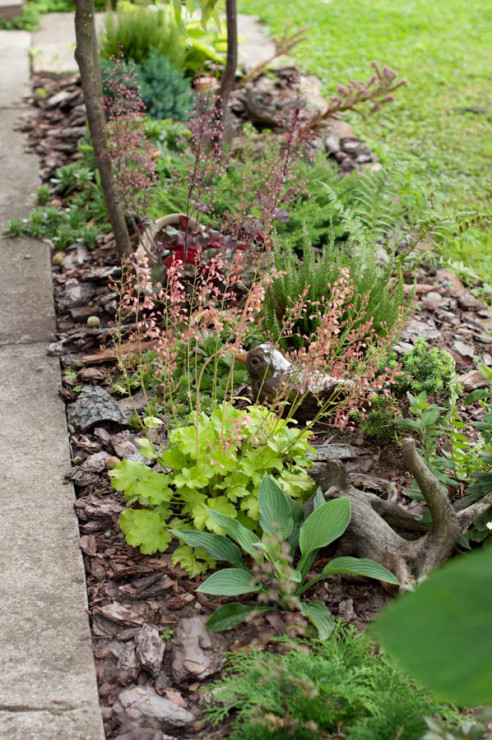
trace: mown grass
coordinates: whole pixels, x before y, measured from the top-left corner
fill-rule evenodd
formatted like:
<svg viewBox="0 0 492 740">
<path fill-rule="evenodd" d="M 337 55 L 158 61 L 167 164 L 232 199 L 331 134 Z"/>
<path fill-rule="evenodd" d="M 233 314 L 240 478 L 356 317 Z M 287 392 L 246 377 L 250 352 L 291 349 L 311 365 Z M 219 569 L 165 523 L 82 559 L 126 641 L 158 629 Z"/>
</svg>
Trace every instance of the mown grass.
<svg viewBox="0 0 492 740">
<path fill-rule="evenodd" d="M 367 79 L 371 74 L 370 61 L 375 59 L 394 68 L 409 80 L 410 86 L 397 91 L 397 101 L 372 117 L 363 119 L 355 114 L 348 115 L 347 120 L 353 128 L 381 158 L 384 164 L 404 161 L 408 167 L 408 190 L 426 194 L 440 213 L 453 214 L 463 211 L 485 211 L 489 209 L 492 180 L 490 164 L 492 152 L 492 108 L 490 104 L 490 48 L 492 8 L 485 0 L 321 0 L 289 0 L 288 4 L 266 0 L 239 0 L 240 11 L 260 15 L 274 35 L 281 33 L 287 22 L 293 28 L 307 27 L 308 41 L 296 49 L 295 56 L 305 70 L 309 70 L 322 80 L 324 94 L 334 94 L 338 84 L 350 78 Z M 441 245 L 443 257 L 448 260 L 461 261 L 488 283 L 492 283 L 492 230 L 473 228 Z"/>
</svg>

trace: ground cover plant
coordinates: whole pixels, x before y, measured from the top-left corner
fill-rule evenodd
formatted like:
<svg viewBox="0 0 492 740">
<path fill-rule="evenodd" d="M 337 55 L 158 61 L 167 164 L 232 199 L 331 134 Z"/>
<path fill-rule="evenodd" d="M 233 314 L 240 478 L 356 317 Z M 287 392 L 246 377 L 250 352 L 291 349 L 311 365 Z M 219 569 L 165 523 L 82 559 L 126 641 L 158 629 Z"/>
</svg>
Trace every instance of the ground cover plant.
<svg viewBox="0 0 492 740">
<path fill-rule="evenodd" d="M 434 698 L 418 684 L 404 675 L 391 658 L 378 652 L 367 637 L 338 621 L 330 641 L 289 641 L 285 646 L 285 653 L 280 655 L 253 651 L 230 654 L 228 668 L 222 680 L 214 685 L 214 704 L 209 715 L 213 722 L 218 722 L 227 716 L 234 716 L 231 738 L 254 740 L 290 737 L 305 740 L 342 734 L 351 740 L 393 740 L 397 737 L 407 740 L 422 740 L 426 727 L 425 717 L 437 716 L 446 720 L 448 731 L 459 724 L 459 713 L 452 707 Z"/>
<path fill-rule="evenodd" d="M 406 191 L 414 196 L 420 192 L 420 211 L 427 210 L 431 199 L 433 209 L 450 216 L 462 211 L 487 212 L 490 193 L 490 175 L 482 163 L 489 153 L 489 125 L 487 109 L 486 71 L 488 63 L 488 46 L 486 28 L 490 23 L 490 10 L 484 2 L 474 3 L 472 7 L 464 0 L 441 1 L 430 5 L 421 0 L 413 2 L 381 0 L 377 2 L 333 2 L 328 5 L 320 0 L 310 3 L 308 14 L 302 1 L 296 0 L 289 7 L 289 23 L 296 27 L 305 27 L 310 42 L 297 47 L 292 53 L 303 66 L 319 76 L 326 94 L 335 94 L 337 85 L 349 76 L 357 80 L 364 77 L 372 59 L 383 59 L 404 72 L 411 85 L 375 119 L 358 119 L 351 114 L 346 116 L 355 129 L 381 157 L 384 165 L 398 161 L 409 163 Z M 474 226 L 455 236 L 449 236 L 441 247 L 443 257 L 453 263 L 462 262 L 488 284 L 492 267 L 490 232 Z M 274 34 L 280 34 L 285 24 L 285 16 L 280 6 L 260 0 L 244 0 L 239 6 L 243 12 L 257 13 L 266 21 Z"/>
</svg>

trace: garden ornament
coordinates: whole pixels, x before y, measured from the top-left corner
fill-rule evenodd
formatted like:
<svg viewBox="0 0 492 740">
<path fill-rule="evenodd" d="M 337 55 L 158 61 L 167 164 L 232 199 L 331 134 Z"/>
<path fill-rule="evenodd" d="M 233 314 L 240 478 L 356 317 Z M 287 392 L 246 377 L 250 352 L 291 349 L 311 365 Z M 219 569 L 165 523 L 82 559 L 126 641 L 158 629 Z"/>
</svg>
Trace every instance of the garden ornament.
<svg viewBox="0 0 492 740">
<path fill-rule="evenodd" d="M 285 357 L 274 345 L 266 343 L 257 346 L 249 351 L 236 354 L 235 359 L 245 365 L 251 380 L 252 389 L 255 400 L 275 402 L 287 402 L 295 406 L 295 415 L 300 418 L 308 419 L 314 417 L 318 412 L 331 398 L 335 399 L 339 395 L 337 391 L 341 386 L 351 385 L 351 381 L 336 378 L 324 373 L 297 366 Z"/>
</svg>

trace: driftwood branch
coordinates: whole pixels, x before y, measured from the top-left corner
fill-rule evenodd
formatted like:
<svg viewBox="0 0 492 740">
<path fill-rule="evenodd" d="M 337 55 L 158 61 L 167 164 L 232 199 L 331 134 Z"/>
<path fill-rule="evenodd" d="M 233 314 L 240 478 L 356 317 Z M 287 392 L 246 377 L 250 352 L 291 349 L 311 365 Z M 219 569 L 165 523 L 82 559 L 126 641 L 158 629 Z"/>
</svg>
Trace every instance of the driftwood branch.
<svg viewBox="0 0 492 740">
<path fill-rule="evenodd" d="M 358 490 L 349 484 L 343 464 L 338 460 L 328 460 L 326 464 L 317 464 L 310 469 L 310 473 L 323 491 L 326 499 L 350 496 L 352 515 L 350 525 L 338 542 L 338 554 L 372 558 L 389 569 L 398 577 L 403 588 L 443 563 L 449 558 L 458 541 L 476 517 L 488 510 L 492 505 L 492 493 L 457 513 L 452 506 L 447 493 L 419 455 L 413 439 L 408 438 L 403 441 L 403 454 L 407 467 L 417 481 L 430 512 L 431 524 L 426 524 L 398 504 Z M 416 539 L 410 534 L 407 539 L 404 535 L 405 531 L 424 533 Z M 307 513 L 312 505 L 308 502 L 305 506 Z"/>
</svg>

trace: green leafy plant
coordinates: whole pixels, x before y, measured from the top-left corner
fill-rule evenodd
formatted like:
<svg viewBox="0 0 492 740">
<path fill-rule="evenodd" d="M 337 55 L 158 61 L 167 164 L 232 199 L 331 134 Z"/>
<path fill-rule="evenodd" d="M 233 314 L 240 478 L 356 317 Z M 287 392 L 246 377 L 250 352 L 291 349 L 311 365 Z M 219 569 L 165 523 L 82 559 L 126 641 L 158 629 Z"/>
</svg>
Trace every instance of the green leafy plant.
<svg viewBox="0 0 492 740">
<path fill-rule="evenodd" d="M 394 423 L 417 434 L 423 447 L 421 455 L 438 480 L 444 485 L 457 486 L 457 481 L 448 475 L 453 466 L 449 459 L 438 454 L 437 445 L 442 436 L 449 433 L 449 424 L 442 413 L 445 409 L 436 405 L 428 402 L 426 392 L 422 391 L 418 396 L 413 396 L 409 391 L 407 395 L 409 402 L 409 409 L 414 418 L 395 419 Z M 414 487 L 407 492 L 413 499 L 424 500 L 418 488 Z"/>
<path fill-rule="evenodd" d="M 393 659 L 377 650 L 369 638 L 352 627 L 346 628 L 341 621 L 337 621 L 331 639 L 322 641 L 281 640 L 282 654 L 254 650 L 229 653 L 225 670 L 220 679 L 208 687 L 213 697 L 213 705 L 206 711 L 212 724 L 217 724 L 228 717 L 232 718 L 231 740 L 264 740 L 268 738 L 302 740 L 333 737 L 345 737 L 351 740 L 421 740 L 426 728 L 424 717 L 436 716 L 445 720 L 448 728 L 456 727 L 461 719 L 455 709 L 434 698 L 416 682 L 404 674 Z"/>
<path fill-rule="evenodd" d="M 334 621 L 326 605 L 319 600 L 307 602 L 300 599 L 308 589 L 331 575 L 347 573 L 376 578 L 392 584 L 398 584 L 396 577 L 387 569 L 371 560 L 348 557 L 337 558 L 329 562 L 318 576 L 308 579 L 308 574 L 318 551 L 342 535 L 350 521 L 350 498 L 341 498 L 326 502 L 320 489 L 314 500 L 314 510 L 303 523 L 303 509 L 293 499 L 289 499 L 273 479 L 265 475 L 260 485 L 258 498 L 261 539 L 234 519 L 217 511 L 206 509 L 216 526 L 227 535 L 183 530 L 172 532 L 188 545 L 201 547 L 215 560 L 225 560 L 234 566 L 213 573 L 197 590 L 202 593 L 225 596 L 258 593 L 258 605 L 252 606 L 237 603 L 227 604 L 217 609 L 205 624 L 209 630 L 216 631 L 231 629 L 256 614 L 277 609 L 284 611 L 298 611 L 315 625 L 320 639 L 327 639 L 333 630 Z M 256 562 L 250 570 L 243 564 L 241 549 Z M 293 560 L 298 547 L 300 551 L 300 559 L 294 567 Z"/>
<path fill-rule="evenodd" d="M 492 562 L 492 549 L 480 552 L 462 555 L 432 574 L 414 592 L 403 595 L 378 618 L 374 630 L 385 648 L 401 663 L 405 670 L 446 699 L 468 707 L 492 703 L 492 677 L 489 657 L 492 650 L 492 639 L 489 627 L 492 616 L 492 590 L 489 585 Z"/>
<path fill-rule="evenodd" d="M 226 401 L 208 414 L 202 412 L 192 418 L 193 424 L 177 426 L 168 433 L 169 447 L 159 454 L 147 440 L 142 441 L 141 450 L 145 457 L 156 460 L 168 473 L 157 472 L 143 463 L 123 460 L 110 472 L 113 488 L 124 491 L 129 504 L 138 504 L 140 508 L 128 508 L 121 514 L 120 525 L 128 542 L 145 553 L 164 552 L 168 547 L 173 536 L 167 527 L 181 528 L 193 526 L 200 530 L 223 533 L 212 514 L 216 513 L 230 518 L 247 531 L 255 529 L 259 518 L 258 488 L 265 472 L 276 476 L 279 484 L 288 496 L 303 499 L 314 485 L 306 470 L 310 463 L 306 456 L 308 432 L 295 429 L 263 407 L 253 406 L 243 412 Z M 180 563 L 192 577 L 215 564 L 202 547 L 195 550 L 186 545 L 176 549 L 173 554 L 173 564 Z M 150 418 L 146 423 L 152 427 L 156 422 Z"/>
</svg>

